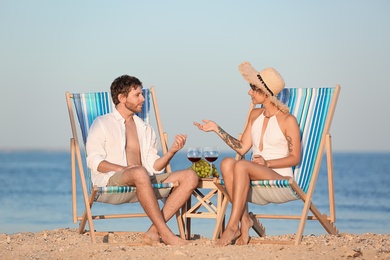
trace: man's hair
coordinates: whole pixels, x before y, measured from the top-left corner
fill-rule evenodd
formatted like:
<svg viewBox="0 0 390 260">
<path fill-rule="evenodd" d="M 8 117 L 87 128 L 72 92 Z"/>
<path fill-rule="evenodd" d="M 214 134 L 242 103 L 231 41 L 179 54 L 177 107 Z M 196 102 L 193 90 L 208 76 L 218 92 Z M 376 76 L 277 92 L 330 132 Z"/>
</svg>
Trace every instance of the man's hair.
<svg viewBox="0 0 390 260">
<path fill-rule="evenodd" d="M 111 85 L 110 89 L 113 103 L 115 104 L 115 106 L 119 104 L 118 94 L 119 95 L 121 94 L 127 97 L 128 93 L 130 92 L 132 88 L 134 89 L 141 85 L 141 89 L 142 87 L 142 82 L 137 78 L 132 76 L 126 75 L 122 75 L 114 80 Z"/>
</svg>

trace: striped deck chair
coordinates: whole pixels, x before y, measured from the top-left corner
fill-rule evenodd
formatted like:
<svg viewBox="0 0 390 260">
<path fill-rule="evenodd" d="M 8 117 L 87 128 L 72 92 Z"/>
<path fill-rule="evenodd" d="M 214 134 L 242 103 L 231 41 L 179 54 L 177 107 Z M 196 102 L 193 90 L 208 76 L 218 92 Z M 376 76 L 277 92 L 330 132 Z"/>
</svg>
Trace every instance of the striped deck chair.
<svg viewBox="0 0 390 260">
<path fill-rule="evenodd" d="M 79 234 L 86 233 L 85 226 L 88 221 L 92 242 L 96 242 L 93 220 L 104 219 L 124 218 L 147 217 L 145 213 L 122 214 L 100 215 L 96 216 L 92 215 L 92 206 L 94 202 L 110 203 L 110 197 L 115 196 L 122 198 L 123 203 L 129 202 L 126 198 L 127 195 L 136 191 L 136 187 L 102 187 L 92 186 L 90 170 L 85 167 L 85 146 L 89 128 L 96 117 L 111 112 L 113 105 L 109 92 L 81 93 L 72 93 L 66 92 L 66 97 L 71 126 L 73 136 L 70 140 L 71 164 L 72 186 L 72 200 L 73 220 L 75 224 L 80 220 L 79 229 Z M 145 100 L 142 112 L 136 114 L 149 124 L 151 101 L 154 109 L 154 114 L 159 134 L 162 151 L 164 154 L 168 151 L 167 134 L 163 132 L 155 92 L 154 88 L 150 86 L 150 89 L 143 89 L 143 93 Z M 85 206 L 85 212 L 80 216 L 77 215 L 77 205 L 76 172 L 79 171 L 82 193 Z M 177 186 L 177 183 L 163 183 L 161 184 L 153 184 L 153 188 L 159 191 L 171 189 Z M 178 211 L 176 215 L 180 234 L 183 238 L 184 232 L 184 223 Z M 166 168 L 166 172 L 171 172 L 170 164 Z M 81 133 L 82 139 L 80 142 L 77 134 Z M 76 123 L 76 116 L 79 124 Z M 81 149 L 84 149 L 82 154 Z"/>
<path fill-rule="evenodd" d="M 287 243 L 292 243 L 299 244 L 302 238 L 306 220 L 318 220 L 329 234 L 337 235 L 338 231 L 334 224 L 335 222 L 335 207 L 333 177 L 333 168 L 331 144 L 331 138 L 329 131 L 335 110 L 341 86 L 337 85 L 336 87 L 324 88 L 286 88 L 279 95 L 279 99 L 290 107 L 290 113 L 296 117 L 300 128 L 301 138 L 301 159 L 300 164 L 294 167 L 294 178 L 290 180 L 263 180 L 251 181 L 251 187 L 248 198 L 249 202 L 260 205 L 264 205 L 270 203 L 283 203 L 295 200 L 300 200 L 304 203 L 301 215 L 292 216 L 284 215 L 266 215 L 249 213 L 255 222 L 254 229 L 259 236 L 265 236 L 265 229 L 258 220 L 259 218 L 270 219 L 299 219 L 300 223 L 296 236 L 295 241 L 287 241 Z M 321 214 L 312 201 L 314 191 L 322 160 L 326 149 L 328 177 L 329 206 L 330 216 Z M 222 208 L 224 212 L 230 199 L 223 185 L 223 180 L 219 179 L 214 179 L 214 183 L 225 195 Z M 221 214 L 222 218 L 217 220 L 217 226 L 222 223 L 224 214 Z M 262 242 L 281 243 L 280 241 L 261 240 Z M 250 108 L 249 112 L 254 108 L 253 103 Z M 242 159 L 238 154 L 236 160 Z M 310 210 L 313 215 L 308 215 Z"/>
</svg>

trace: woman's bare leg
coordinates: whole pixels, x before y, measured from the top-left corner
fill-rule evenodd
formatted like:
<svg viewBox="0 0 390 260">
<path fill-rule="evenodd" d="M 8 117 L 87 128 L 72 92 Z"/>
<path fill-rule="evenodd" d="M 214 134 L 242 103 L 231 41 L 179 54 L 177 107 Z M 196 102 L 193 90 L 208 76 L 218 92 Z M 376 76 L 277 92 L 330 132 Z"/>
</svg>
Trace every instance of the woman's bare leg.
<svg viewBox="0 0 390 260">
<path fill-rule="evenodd" d="M 236 160 L 232 158 L 225 158 L 221 163 L 221 170 L 227 191 L 231 199 L 233 198 L 233 170 L 237 161 L 238 160 Z M 240 230 L 240 234 L 236 234 L 240 236 L 237 240 L 236 245 L 248 244 L 249 240 L 249 229 L 252 227 L 253 223 L 252 219 L 249 216 L 247 208 L 247 203 L 243 214 L 240 221 L 241 223 Z"/>
<path fill-rule="evenodd" d="M 240 168 L 237 170 L 241 172 L 247 173 L 249 180 L 270 179 L 288 179 L 289 177 L 282 176 L 277 173 L 271 169 L 264 166 L 258 165 L 248 161 L 243 161 L 236 167 Z M 241 225 L 240 230 L 241 236 L 236 240 L 236 245 L 244 245 L 248 244 L 250 239 L 249 232 L 250 228 L 253 226 L 254 222 L 250 217 L 248 213 L 248 203 L 247 203 L 241 219 Z M 249 193 L 249 188 L 248 191 Z"/>
<path fill-rule="evenodd" d="M 228 194 L 231 199 L 233 198 L 233 174 L 235 165 L 237 161 L 233 158 L 224 158 L 221 163 L 220 165 L 222 177 L 224 181 L 225 186 Z"/>
<path fill-rule="evenodd" d="M 224 246 L 231 244 L 232 242 L 240 236 L 239 222 L 242 218 L 246 203 L 247 199 L 247 195 L 249 190 L 249 176 L 246 172 L 242 171 L 241 165 L 243 161 L 237 161 L 234 168 L 233 177 L 233 188 L 232 195 L 233 193 L 232 204 L 232 208 L 230 218 L 226 227 L 226 229 L 223 233 L 221 237 L 216 243 L 217 245 Z"/>
<path fill-rule="evenodd" d="M 250 217 L 248 213 L 248 204 L 247 202 L 243 214 L 241 218 L 240 234 L 241 234 L 239 238 L 236 240 L 235 244 L 238 245 L 245 245 L 249 243 L 250 236 L 249 235 L 249 231 L 250 229 L 253 225 L 253 221 Z"/>
</svg>

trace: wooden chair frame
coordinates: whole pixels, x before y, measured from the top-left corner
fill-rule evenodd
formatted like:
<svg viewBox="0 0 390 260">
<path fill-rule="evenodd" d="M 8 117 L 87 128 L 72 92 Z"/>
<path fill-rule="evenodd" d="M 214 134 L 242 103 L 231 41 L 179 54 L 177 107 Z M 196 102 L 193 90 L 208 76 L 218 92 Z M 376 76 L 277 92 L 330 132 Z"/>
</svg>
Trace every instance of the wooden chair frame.
<svg viewBox="0 0 390 260">
<path fill-rule="evenodd" d="M 79 229 L 79 234 L 88 233 L 85 228 L 87 221 L 90 230 L 89 233 L 94 244 L 96 240 L 93 220 L 104 219 L 130 218 L 147 217 L 146 213 L 120 214 L 92 215 L 92 208 L 98 190 L 96 186 L 94 186 L 88 197 L 87 181 L 85 175 L 84 166 L 77 129 L 78 129 L 75 117 L 74 105 L 72 101 L 73 95 L 66 91 L 66 98 L 72 133 L 73 137 L 70 140 L 71 167 L 72 189 L 72 206 L 73 222 L 76 223 L 80 220 Z M 157 100 L 153 85 L 150 89 L 150 93 L 160 140 L 161 147 L 164 154 L 168 152 L 168 138 L 167 133 L 163 131 Z M 76 182 L 77 176 L 77 170 L 79 174 L 84 202 L 85 206 L 85 210 L 81 216 L 78 216 L 77 211 L 77 187 Z M 178 229 L 181 237 L 184 237 L 184 223 L 180 213 L 180 211 L 176 212 L 176 217 L 178 224 Z M 171 172 L 171 168 L 169 164 L 166 168 L 166 172 Z M 173 186 L 177 186 L 176 182 Z"/>
<path fill-rule="evenodd" d="M 316 159 L 309 186 L 307 193 L 304 192 L 295 180 L 291 179 L 289 183 L 291 187 L 298 196 L 300 200 L 304 203 L 303 209 L 301 215 L 276 215 L 252 214 L 256 218 L 255 220 L 262 218 L 267 219 L 291 219 L 300 220 L 299 227 L 294 241 L 283 241 L 261 240 L 258 242 L 265 243 L 289 244 L 293 243 L 297 245 L 301 242 L 305 226 L 307 220 L 318 220 L 320 223 L 329 234 L 338 235 L 338 230 L 335 225 L 336 217 L 334 190 L 334 178 L 331 139 L 329 131 L 337 103 L 340 90 L 340 86 L 336 85 L 331 101 L 325 123 L 324 129 L 321 138 L 320 144 L 316 153 Z M 330 216 L 321 213 L 312 201 L 315 188 L 324 152 L 326 152 L 327 173 L 328 177 L 329 212 Z M 223 192 L 224 196 L 221 208 L 221 212 L 226 212 L 227 205 L 231 200 L 224 187 L 218 179 L 214 179 L 215 185 Z M 260 236 L 264 236 L 264 229 L 260 223 L 260 225 L 254 225 L 253 227 L 256 233 Z M 225 214 L 221 214 L 219 219 L 217 221 L 217 226 L 218 228 L 224 219 Z M 247 124 L 250 111 L 255 107 L 251 104 L 246 121 L 245 128 Z M 236 157 L 237 160 L 242 159 L 238 154 Z M 309 215 L 309 211 L 313 214 L 314 215 Z"/>
</svg>

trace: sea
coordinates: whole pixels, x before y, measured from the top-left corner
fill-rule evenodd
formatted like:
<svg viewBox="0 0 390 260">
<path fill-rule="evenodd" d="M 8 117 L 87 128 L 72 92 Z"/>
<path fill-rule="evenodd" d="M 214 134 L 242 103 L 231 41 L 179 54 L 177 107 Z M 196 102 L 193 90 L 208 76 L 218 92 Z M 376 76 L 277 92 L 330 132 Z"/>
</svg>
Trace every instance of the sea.
<svg viewBox="0 0 390 260">
<path fill-rule="evenodd" d="M 74 229 L 78 227 L 78 223 L 73 223 L 72 214 L 71 171 L 69 151 L 29 151 L 0 151 L 0 233 L 11 234 L 25 232 L 40 232 L 46 230 L 66 228 Z M 355 153 L 333 152 L 336 213 L 336 226 L 340 233 L 362 234 L 367 233 L 390 234 L 390 153 Z M 148 218 L 136 219 L 95 220 L 95 229 L 99 231 L 107 230 L 114 231 L 145 231 L 151 224 Z M 313 202 L 323 214 L 329 214 L 329 206 L 327 172 L 327 166 L 324 158 L 321 168 L 314 195 Z M 281 204 L 271 204 L 263 206 L 249 204 L 249 210 L 256 213 L 273 214 L 301 214 L 303 204 L 300 200 Z M 290 220 L 266 219 L 262 221 L 268 235 L 274 235 L 293 234 L 297 232 L 299 220 Z M 215 219 L 192 219 L 191 229 L 193 234 L 211 238 L 215 224 Z M 103 213 L 108 211 L 121 213 L 143 211 L 138 203 L 115 206 L 101 203 L 96 203 L 93 208 L 95 213 Z M 303 235 L 319 235 L 326 234 L 325 229 L 316 221 L 307 221 Z M 185 153 L 179 152 L 172 161 L 172 170 L 188 168 L 191 164 L 186 157 Z M 84 209 L 80 188 L 77 193 L 77 208 L 79 215 Z M 177 221 L 173 218 L 167 223 L 174 233 L 178 233 Z M 219 171 L 219 162 L 225 157 L 234 156 L 232 152 L 223 152 L 215 163 Z M 229 204 L 226 217 L 229 218 L 231 208 Z"/>
</svg>

